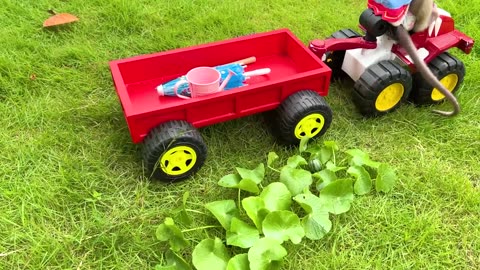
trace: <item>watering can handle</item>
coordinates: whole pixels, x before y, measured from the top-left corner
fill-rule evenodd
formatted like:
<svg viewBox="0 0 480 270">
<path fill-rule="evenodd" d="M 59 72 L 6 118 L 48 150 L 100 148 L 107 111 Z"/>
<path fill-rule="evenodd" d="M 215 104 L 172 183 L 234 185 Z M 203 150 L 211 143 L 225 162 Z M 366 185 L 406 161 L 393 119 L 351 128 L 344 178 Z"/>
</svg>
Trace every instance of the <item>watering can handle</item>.
<svg viewBox="0 0 480 270">
<path fill-rule="evenodd" d="M 230 63 L 231 64 L 236 64 L 245 65 L 250 64 L 256 62 L 256 58 L 257 57 L 253 56 L 251 57 L 250 57 L 243 59 Z"/>
<path fill-rule="evenodd" d="M 190 99 L 190 97 L 181 95 L 178 93 L 178 89 L 181 85 L 185 84 L 189 84 L 187 83 L 189 82 L 183 79 L 182 79 L 176 83 L 174 87 L 174 92 L 177 97 L 184 99 Z"/>
<path fill-rule="evenodd" d="M 227 84 L 231 78 L 235 73 L 233 71 L 229 70 L 229 74 L 227 76 L 223 81 L 219 88 L 219 92 L 220 91 L 224 90 L 224 88 Z"/>
<path fill-rule="evenodd" d="M 252 71 L 244 72 L 243 76 L 244 75 L 246 77 L 256 76 L 269 74 L 271 71 L 271 69 L 269 68 L 264 68 L 255 70 Z"/>
</svg>

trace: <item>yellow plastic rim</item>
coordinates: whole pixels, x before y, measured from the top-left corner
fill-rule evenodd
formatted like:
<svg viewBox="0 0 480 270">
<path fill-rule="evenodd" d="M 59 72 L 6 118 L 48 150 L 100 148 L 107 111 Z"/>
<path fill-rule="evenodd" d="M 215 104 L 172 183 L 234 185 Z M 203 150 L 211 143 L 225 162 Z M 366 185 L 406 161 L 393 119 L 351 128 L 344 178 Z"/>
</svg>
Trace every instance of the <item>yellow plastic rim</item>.
<svg viewBox="0 0 480 270">
<path fill-rule="evenodd" d="M 396 105 L 399 103 L 403 96 L 405 90 L 403 85 L 400 83 L 395 83 L 388 86 L 381 91 L 376 100 L 375 105 L 376 109 L 379 111 L 387 111 L 391 109 Z"/>
<path fill-rule="evenodd" d="M 162 155 L 160 162 L 160 166 L 163 171 L 167 174 L 177 176 L 175 175 L 180 175 L 186 173 L 193 168 L 197 160 L 197 156 L 195 150 L 188 146 L 177 146 L 170 149 Z"/>
<path fill-rule="evenodd" d="M 319 134 L 323 127 L 325 123 L 325 119 L 324 119 L 323 115 L 322 115 L 318 113 L 314 113 L 308 115 L 300 120 L 296 126 L 294 131 L 295 135 L 298 139 L 300 139 L 304 137 L 312 138 Z"/>
<path fill-rule="evenodd" d="M 440 81 L 445 88 L 451 92 L 454 90 L 458 83 L 459 78 L 457 74 L 448 74 L 440 80 Z M 445 98 L 445 96 L 436 88 L 434 88 L 431 93 L 431 97 L 433 101 L 439 101 Z"/>
</svg>

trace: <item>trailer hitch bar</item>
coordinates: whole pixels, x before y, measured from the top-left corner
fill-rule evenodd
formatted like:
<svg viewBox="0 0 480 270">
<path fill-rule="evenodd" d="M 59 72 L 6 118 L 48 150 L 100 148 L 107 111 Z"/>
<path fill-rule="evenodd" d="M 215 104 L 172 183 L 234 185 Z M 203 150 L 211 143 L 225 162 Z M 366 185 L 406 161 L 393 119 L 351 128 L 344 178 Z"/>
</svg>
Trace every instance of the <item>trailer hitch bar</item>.
<svg viewBox="0 0 480 270">
<path fill-rule="evenodd" d="M 319 39 L 311 41 L 309 45 L 310 50 L 321 59 L 322 59 L 325 53 L 328 52 L 338 51 L 342 51 L 361 48 L 364 49 L 374 49 L 377 47 L 377 43 L 374 41 L 369 41 L 362 37 L 356 37 L 352 38 L 340 39 L 334 38 L 330 38 L 323 40 L 319 40 Z"/>
</svg>

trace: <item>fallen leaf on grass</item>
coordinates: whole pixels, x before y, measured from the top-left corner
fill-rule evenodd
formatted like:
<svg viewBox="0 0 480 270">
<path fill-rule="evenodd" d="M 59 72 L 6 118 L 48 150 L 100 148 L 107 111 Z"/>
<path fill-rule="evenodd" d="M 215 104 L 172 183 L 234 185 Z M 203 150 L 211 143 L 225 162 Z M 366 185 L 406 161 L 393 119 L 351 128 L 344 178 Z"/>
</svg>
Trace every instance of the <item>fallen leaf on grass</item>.
<svg viewBox="0 0 480 270">
<path fill-rule="evenodd" d="M 67 13 L 56 13 L 52 10 L 47 11 L 53 15 L 53 16 L 44 21 L 43 26 L 44 27 L 49 27 L 66 24 L 74 22 L 79 20 L 77 16 Z"/>
</svg>

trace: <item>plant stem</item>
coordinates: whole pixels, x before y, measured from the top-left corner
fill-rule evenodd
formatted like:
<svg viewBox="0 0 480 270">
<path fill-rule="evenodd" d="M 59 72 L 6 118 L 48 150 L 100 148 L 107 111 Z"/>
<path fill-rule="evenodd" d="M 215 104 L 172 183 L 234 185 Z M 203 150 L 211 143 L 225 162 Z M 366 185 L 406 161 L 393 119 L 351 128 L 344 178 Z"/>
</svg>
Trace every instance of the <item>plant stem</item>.
<svg viewBox="0 0 480 270">
<path fill-rule="evenodd" d="M 222 226 L 214 225 L 209 225 L 207 226 L 206 226 L 194 228 L 183 230 L 182 229 L 182 233 L 198 230 L 213 228 L 219 228 Z"/>
<path fill-rule="evenodd" d="M 270 166 L 267 166 L 268 168 L 278 173 L 280 173 L 280 171 Z"/>
<path fill-rule="evenodd" d="M 242 190 L 238 189 L 238 205 L 239 213 L 241 213 L 241 208 L 242 210 L 241 205 L 241 191 Z"/>
<path fill-rule="evenodd" d="M 189 209 L 185 209 L 185 211 L 194 213 L 203 214 L 205 215 L 206 213 L 200 211 Z"/>
</svg>

